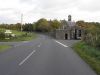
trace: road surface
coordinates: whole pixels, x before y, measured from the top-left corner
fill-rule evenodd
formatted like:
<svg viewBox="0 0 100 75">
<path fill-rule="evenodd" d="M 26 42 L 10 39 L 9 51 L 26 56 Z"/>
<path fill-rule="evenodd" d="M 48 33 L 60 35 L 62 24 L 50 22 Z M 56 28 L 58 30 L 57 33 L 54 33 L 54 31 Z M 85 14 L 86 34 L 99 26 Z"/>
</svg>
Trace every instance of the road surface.
<svg viewBox="0 0 100 75">
<path fill-rule="evenodd" d="M 0 53 L 0 75 L 96 75 L 96 73 L 78 56 L 71 48 L 71 47 L 73 43 L 78 42 L 73 40 L 68 41 L 70 40 L 63 41 L 65 40 L 55 40 L 48 37 L 44 35 L 39 35 L 39 38 L 36 39 L 32 41 L 28 42 L 28 41 L 20 43 L 13 43 L 13 47 L 6 51 L 7 52 Z"/>
</svg>

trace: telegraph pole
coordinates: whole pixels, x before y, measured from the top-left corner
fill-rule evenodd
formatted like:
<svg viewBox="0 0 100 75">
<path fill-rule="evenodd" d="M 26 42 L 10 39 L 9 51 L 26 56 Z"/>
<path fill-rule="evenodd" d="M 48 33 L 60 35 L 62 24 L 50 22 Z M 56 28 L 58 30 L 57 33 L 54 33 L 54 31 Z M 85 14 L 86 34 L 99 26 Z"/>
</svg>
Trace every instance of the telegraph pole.
<svg viewBox="0 0 100 75">
<path fill-rule="evenodd" d="M 21 32 L 23 29 L 22 27 L 23 23 L 23 14 L 21 14 Z"/>
</svg>

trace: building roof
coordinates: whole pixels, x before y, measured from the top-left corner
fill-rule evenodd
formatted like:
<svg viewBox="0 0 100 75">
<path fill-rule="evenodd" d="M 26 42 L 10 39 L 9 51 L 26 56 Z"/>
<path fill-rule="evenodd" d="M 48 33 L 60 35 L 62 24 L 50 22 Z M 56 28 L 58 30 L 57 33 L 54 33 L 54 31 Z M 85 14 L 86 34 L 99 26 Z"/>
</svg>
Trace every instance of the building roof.
<svg viewBox="0 0 100 75">
<path fill-rule="evenodd" d="M 75 26 L 76 24 L 76 23 L 72 21 L 69 21 L 67 22 L 68 26 Z"/>
</svg>

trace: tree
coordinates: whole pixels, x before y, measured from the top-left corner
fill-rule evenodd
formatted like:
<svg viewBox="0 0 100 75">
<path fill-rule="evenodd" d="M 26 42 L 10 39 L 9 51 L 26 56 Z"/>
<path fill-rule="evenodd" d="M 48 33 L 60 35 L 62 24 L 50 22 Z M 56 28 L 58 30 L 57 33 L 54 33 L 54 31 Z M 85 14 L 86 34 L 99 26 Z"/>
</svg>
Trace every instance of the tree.
<svg viewBox="0 0 100 75">
<path fill-rule="evenodd" d="M 51 23 L 51 27 L 53 30 L 58 29 L 61 25 L 61 23 L 57 20 L 53 20 Z"/>
<path fill-rule="evenodd" d="M 81 22 L 78 22 L 77 24 L 82 26 L 84 29 L 85 33 L 84 34 L 84 38 L 83 38 L 86 43 L 95 47 L 100 47 L 100 23 L 88 22 L 83 22 L 85 23 Z M 84 28 L 83 26 L 84 24 Z"/>
<path fill-rule="evenodd" d="M 27 24 L 23 25 L 23 31 L 33 31 L 33 25 L 30 23 L 25 23 Z"/>
<path fill-rule="evenodd" d="M 47 20 L 43 18 L 39 20 L 36 22 L 36 27 L 37 31 L 39 31 L 44 32 L 49 30 L 49 25 Z"/>
<path fill-rule="evenodd" d="M 21 23 L 18 23 L 14 25 L 16 31 L 17 30 L 21 30 Z"/>
<path fill-rule="evenodd" d="M 77 20 L 76 25 L 78 25 L 80 27 L 85 28 L 86 27 L 86 23 L 82 20 L 78 21 Z"/>
</svg>

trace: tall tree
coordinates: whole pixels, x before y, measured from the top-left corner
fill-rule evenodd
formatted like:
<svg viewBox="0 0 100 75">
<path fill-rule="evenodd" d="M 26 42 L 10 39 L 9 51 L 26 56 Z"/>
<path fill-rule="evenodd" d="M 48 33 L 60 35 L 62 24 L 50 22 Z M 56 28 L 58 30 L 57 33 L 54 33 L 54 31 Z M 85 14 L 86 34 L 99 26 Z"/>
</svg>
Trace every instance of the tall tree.
<svg viewBox="0 0 100 75">
<path fill-rule="evenodd" d="M 49 27 L 48 21 L 46 19 L 42 18 L 43 19 L 38 20 L 36 24 L 36 28 L 38 31 L 42 31 L 43 32 L 48 31 Z"/>
<path fill-rule="evenodd" d="M 53 30 L 58 29 L 61 25 L 61 23 L 57 20 L 56 19 L 51 22 L 51 26 Z"/>
</svg>

